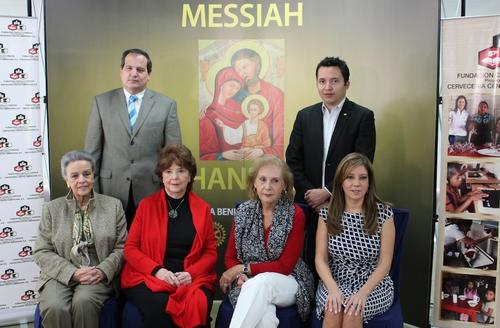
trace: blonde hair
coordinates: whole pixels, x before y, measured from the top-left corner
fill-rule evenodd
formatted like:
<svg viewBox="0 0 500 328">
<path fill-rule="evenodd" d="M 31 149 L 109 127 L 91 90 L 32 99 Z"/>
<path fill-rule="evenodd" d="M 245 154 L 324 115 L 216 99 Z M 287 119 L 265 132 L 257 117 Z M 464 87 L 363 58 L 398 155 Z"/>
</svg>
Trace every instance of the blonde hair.
<svg viewBox="0 0 500 328">
<path fill-rule="evenodd" d="M 259 199 L 256 191 L 254 187 L 254 184 L 257 177 L 258 173 L 262 167 L 270 165 L 279 167 L 281 170 L 281 177 L 283 181 L 284 185 L 284 194 L 289 200 L 293 200 L 294 196 L 293 189 L 293 176 L 288 166 L 284 161 L 273 155 L 266 155 L 256 160 L 249 173 L 247 179 L 247 190 L 250 198 L 254 200 L 258 200 Z"/>
</svg>

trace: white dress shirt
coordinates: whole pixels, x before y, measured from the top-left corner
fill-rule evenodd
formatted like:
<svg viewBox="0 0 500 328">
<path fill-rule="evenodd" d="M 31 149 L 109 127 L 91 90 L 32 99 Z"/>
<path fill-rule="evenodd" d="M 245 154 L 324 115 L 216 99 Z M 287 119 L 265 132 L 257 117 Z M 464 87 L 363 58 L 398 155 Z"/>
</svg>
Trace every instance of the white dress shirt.
<svg viewBox="0 0 500 328">
<path fill-rule="evenodd" d="M 135 104 L 135 108 L 137 113 L 137 117 L 138 117 L 140 109 L 142 102 L 143 97 L 146 89 L 144 89 L 144 90 L 137 94 L 134 95 L 138 97 L 138 98 Z M 128 104 L 129 99 L 131 95 L 126 89 L 123 89 L 124 93 L 126 97 L 126 104 Z"/>
<path fill-rule="evenodd" d="M 323 119 L 323 134 L 324 144 L 322 166 L 322 186 L 325 187 L 325 164 L 333 134 L 339 115 L 346 98 L 344 97 L 340 103 L 336 106 L 330 109 L 323 103 L 322 105 Z"/>
</svg>

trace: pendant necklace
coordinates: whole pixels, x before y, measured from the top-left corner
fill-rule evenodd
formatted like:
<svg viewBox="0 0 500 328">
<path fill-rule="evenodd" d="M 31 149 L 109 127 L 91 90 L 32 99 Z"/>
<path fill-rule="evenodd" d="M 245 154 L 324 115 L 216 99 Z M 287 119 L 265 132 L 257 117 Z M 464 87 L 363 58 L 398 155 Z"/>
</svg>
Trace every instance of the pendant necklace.
<svg viewBox="0 0 500 328">
<path fill-rule="evenodd" d="M 174 219 L 178 217 L 178 213 L 177 209 L 181 206 L 185 199 L 184 197 L 174 210 L 173 207 L 168 200 L 167 198 L 167 201 L 170 209 L 168 213 L 169 218 L 170 218 Z"/>
</svg>

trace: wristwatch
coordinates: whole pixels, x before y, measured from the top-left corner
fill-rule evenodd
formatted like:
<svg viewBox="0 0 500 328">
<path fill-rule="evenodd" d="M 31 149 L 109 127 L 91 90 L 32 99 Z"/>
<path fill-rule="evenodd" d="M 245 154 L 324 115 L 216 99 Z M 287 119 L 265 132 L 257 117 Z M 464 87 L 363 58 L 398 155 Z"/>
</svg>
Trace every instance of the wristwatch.
<svg viewBox="0 0 500 328">
<path fill-rule="evenodd" d="M 248 275 L 249 275 L 250 270 L 249 269 L 249 264 L 243 264 L 243 274 Z"/>
</svg>

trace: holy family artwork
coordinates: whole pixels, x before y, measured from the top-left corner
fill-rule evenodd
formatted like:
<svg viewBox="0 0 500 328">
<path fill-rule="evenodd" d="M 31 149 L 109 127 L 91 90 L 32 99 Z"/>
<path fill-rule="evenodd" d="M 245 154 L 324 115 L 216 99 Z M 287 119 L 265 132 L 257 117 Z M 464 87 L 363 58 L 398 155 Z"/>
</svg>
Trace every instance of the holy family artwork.
<svg viewBox="0 0 500 328">
<path fill-rule="evenodd" d="M 199 40 L 199 151 L 201 160 L 253 160 L 268 153 L 283 158 L 284 130 L 284 40 Z"/>
</svg>

